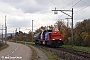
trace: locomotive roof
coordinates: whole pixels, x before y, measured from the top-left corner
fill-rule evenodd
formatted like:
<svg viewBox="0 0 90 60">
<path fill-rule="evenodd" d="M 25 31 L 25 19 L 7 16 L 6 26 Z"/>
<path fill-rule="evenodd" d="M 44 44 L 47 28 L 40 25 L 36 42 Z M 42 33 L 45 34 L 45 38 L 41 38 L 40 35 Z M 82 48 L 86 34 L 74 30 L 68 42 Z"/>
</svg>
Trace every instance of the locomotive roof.
<svg viewBox="0 0 90 60">
<path fill-rule="evenodd" d="M 44 34 L 47 32 L 52 32 L 52 30 L 45 30 L 41 33 Z"/>
</svg>

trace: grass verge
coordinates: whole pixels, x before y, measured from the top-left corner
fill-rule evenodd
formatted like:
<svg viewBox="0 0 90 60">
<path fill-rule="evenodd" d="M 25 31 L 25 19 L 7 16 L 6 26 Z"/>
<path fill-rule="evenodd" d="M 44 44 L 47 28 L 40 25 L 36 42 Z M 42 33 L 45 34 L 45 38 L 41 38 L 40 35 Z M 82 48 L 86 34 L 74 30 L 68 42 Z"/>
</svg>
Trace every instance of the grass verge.
<svg viewBox="0 0 90 60">
<path fill-rule="evenodd" d="M 36 52 L 33 48 L 28 45 L 31 49 L 32 51 L 32 53 L 31 60 L 38 60 L 38 57 Z"/>
<path fill-rule="evenodd" d="M 90 47 L 86 47 L 80 46 L 73 46 L 73 47 L 70 45 L 62 45 L 62 47 L 67 48 L 73 49 L 76 50 L 83 51 L 90 52 Z"/>
<path fill-rule="evenodd" d="M 45 50 L 41 48 L 38 48 L 45 53 L 49 60 L 64 60 L 59 58 L 54 54 L 56 53 Z"/>
<path fill-rule="evenodd" d="M 0 46 L 0 51 L 10 46 L 7 44 L 2 45 L 4 46 Z"/>
<path fill-rule="evenodd" d="M 27 44 L 34 44 L 34 42 L 30 42 L 22 41 L 18 41 L 15 43 Z M 16 41 L 10 40 L 8 41 L 10 42 L 14 42 Z"/>
</svg>

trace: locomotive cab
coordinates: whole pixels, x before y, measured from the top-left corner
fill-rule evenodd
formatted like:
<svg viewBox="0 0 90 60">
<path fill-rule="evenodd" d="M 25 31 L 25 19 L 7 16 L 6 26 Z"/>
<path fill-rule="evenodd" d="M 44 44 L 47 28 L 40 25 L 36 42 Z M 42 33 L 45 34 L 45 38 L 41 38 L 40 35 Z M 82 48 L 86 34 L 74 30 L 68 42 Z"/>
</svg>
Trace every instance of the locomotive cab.
<svg viewBox="0 0 90 60">
<path fill-rule="evenodd" d="M 48 45 L 56 47 L 58 47 L 62 45 L 63 45 L 63 43 L 60 32 L 58 31 L 52 31 L 54 32 L 49 32 L 48 38 L 49 42 L 48 40 Z"/>
</svg>

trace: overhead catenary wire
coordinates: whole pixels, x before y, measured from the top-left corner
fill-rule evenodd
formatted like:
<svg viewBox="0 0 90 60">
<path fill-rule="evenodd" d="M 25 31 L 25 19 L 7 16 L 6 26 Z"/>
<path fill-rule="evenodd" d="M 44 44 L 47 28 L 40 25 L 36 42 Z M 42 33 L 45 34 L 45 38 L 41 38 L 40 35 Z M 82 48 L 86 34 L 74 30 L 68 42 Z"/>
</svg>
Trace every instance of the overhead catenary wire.
<svg viewBox="0 0 90 60">
<path fill-rule="evenodd" d="M 80 0 L 74 4 L 73 3 L 75 1 L 72 1 L 72 6 L 70 9 L 74 7 L 82 1 L 83 0 Z"/>
<path fill-rule="evenodd" d="M 73 13 L 74 14 L 79 12 L 85 9 L 90 6 L 90 4 L 86 6 Z M 82 0 L 80 0 L 75 4 L 74 3 L 73 7 L 80 3 Z"/>
<path fill-rule="evenodd" d="M 65 0 L 62 0 L 59 4 L 58 6 L 60 6 L 60 4 Z"/>
<path fill-rule="evenodd" d="M 77 1 L 78 0 L 73 0 L 75 1 L 69 3 L 63 7 L 61 8 L 64 8 L 71 4 L 73 5 L 73 2 Z"/>
<path fill-rule="evenodd" d="M 68 8 L 70 9 L 80 3 L 82 0 L 80 0 L 77 2 L 76 1 L 78 0 L 74 0 L 74 1 L 72 0 L 73 1 L 69 3 L 63 7 L 61 8 L 64 8 L 71 4 L 72 4 L 72 7 Z M 76 2 L 76 3 L 74 5 L 74 2 Z"/>
<path fill-rule="evenodd" d="M 80 0 L 71 7 L 73 7 L 80 3 L 82 0 Z"/>
<path fill-rule="evenodd" d="M 88 5 L 75 12 L 74 13 L 74 14 L 79 12 L 85 9 L 90 6 L 90 5 Z"/>
<path fill-rule="evenodd" d="M 76 11 L 72 14 L 75 14 L 89 7 L 90 7 L 90 4 L 82 8 L 77 11 Z M 74 4 L 73 3 L 73 2 L 77 1 L 75 0 L 73 1 L 72 2 L 72 6 L 73 5 L 70 9 L 80 3 L 82 0 L 80 0 Z M 71 4 L 70 2 L 69 4 L 65 5 L 67 6 L 67 5 Z M 63 14 L 60 16 L 59 17 L 63 16 Z M 63 9 L 65 7 L 64 5 Z"/>
<path fill-rule="evenodd" d="M 78 0 L 73 0 L 75 1 L 71 0 L 73 1 L 61 8 L 64 8 L 69 5 L 72 4 L 72 7 L 69 8 L 69 10 L 81 2 L 83 0 L 80 0 L 74 4 L 72 3 Z M 62 15 L 60 17 L 64 15 L 62 13 Z"/>
<path fill-rule="evenodd" d="M 62 0 L 60 4 L 64 1 L 65 0 Z"/>
</svg>

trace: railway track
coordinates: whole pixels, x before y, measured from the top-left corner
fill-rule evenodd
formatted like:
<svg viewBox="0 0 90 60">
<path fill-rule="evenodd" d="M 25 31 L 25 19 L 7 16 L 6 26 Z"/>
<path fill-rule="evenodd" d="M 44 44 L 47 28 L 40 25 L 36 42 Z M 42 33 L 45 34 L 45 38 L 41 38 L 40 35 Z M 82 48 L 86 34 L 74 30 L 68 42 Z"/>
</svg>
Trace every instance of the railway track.
<svg viewBox="0 0 90 60">
<path fill-rule="evenodd" d="M 56 50 L 59 50 L 70 53 L 76 55 L 83 57 L 89 60 L 90 60 L 90 52 L 87 52 L 75 50 L 64 48 L 59 48 Z"/>
<path fill-rule="evenodd" d="M 59 58 L 63 58 L 65 60 L 90 60 L 90 52 L 86 52 L 74 50 L 60 47 L 61 48 L 52 48 L 44 46 L 36 45 L 34 45 L 34 46 L 45 49 L 46 50 L 53 52 L 57 53 L 56 54 Z"/>
</svg>

